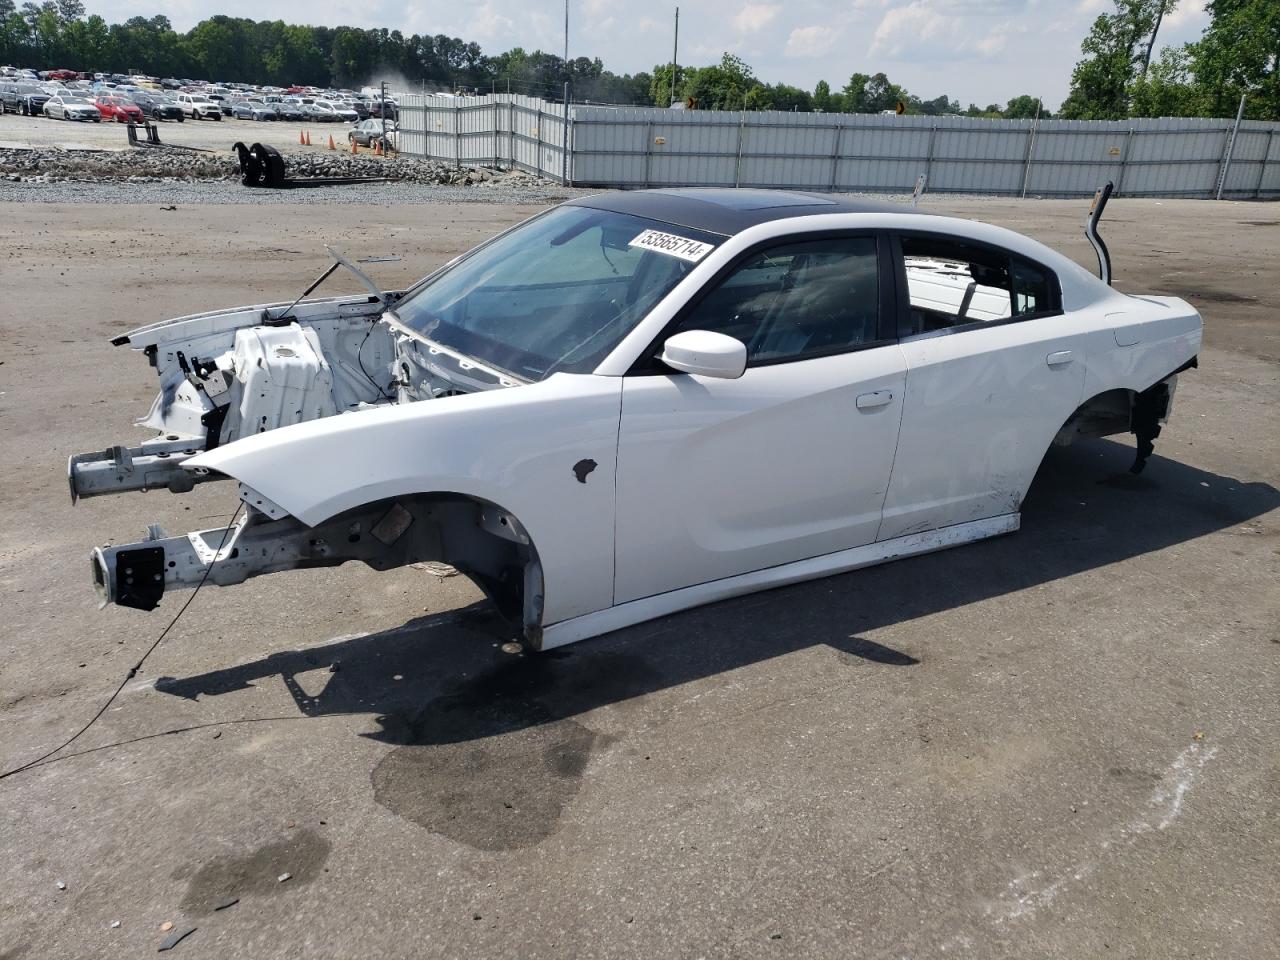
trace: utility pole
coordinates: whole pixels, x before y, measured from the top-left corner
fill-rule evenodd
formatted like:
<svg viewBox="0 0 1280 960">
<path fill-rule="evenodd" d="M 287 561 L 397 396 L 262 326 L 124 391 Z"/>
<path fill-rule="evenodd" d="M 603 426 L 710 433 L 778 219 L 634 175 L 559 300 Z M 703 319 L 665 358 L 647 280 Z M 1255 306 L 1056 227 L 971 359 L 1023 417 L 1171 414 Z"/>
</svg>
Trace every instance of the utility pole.
<svg viewBox="0 0 1280 960">
<path fill-rule="evenodd" d="M 569 67 L 568 54 L 569 32 L 569 0 L 565 0 L 564 31 L 564 47 L 563 60 L 566 82 L 568 79 Z"/>
<path fill-rule="evenodd" d="M 672 63 L 671 78 L 671 91 L 668 106 L 675 102 L 676 77 L 678 57 L 679 8 L 676 6 L 675 15 L 675 22 Z"/>
<path fill-rule="evenodd" d="M 382 148 L 385 154 L 388 145 L 386 123 L 387 104 L 386 97 L 386 84 L 385 80 L 380 83 L 380 106 L 381 128 L 381 136 Z"/>
</svg>

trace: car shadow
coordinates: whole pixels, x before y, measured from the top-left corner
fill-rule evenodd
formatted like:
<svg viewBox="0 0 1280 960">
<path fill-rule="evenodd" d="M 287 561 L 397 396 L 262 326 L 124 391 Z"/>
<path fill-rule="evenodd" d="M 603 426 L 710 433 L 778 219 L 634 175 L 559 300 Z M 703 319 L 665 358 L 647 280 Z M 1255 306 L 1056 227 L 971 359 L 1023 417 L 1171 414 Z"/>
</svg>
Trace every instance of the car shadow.
<svg viewBox="0 0 1280 960">
<path fill-rule="evenodd" d="M 301 650 L 276 653 L 249 663 L 184 678 L 160 678 L 155 689 L 180 697 L 217 696 L 279 675 L 304 715 L 375 714 L 381 730 L 369 735 L 392 744 L 459 743 L 575 717 L 595 708 L 818 645 L 828 645 L 848 657 L 887 667 L 911 668 L 917 658 L 862 637 L 861 633 L 1017 591 L 1158 550 L 1246 522 L 1280 506 L 1280 491 L 1267 483 L 1244 483 L 1154 455 L 1141 476 L 1127 473 L 1133 448 L 1113 441 L 1089 441 L 1050 451 L 1025 501 L 1019 534 L 713 604 L 545 653 L 512 656 L 499 648 L 513 633 L 485 602 L 447 614 L 414 619 L 394 629 Z"/>
</svg>

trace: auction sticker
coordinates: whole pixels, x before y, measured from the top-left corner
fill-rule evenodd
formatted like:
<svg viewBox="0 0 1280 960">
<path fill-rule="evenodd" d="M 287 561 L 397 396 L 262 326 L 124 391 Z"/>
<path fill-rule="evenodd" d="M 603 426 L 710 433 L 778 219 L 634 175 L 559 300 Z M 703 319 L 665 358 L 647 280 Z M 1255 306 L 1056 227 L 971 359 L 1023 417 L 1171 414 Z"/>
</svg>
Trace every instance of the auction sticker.
<svg viewBox="0 0 1280 960">
<path fill-rule="evenodd" d="M 691 262 L 697 262 L 713 249 L 714 245 L 655 230 L 646 230 L 629 242 L 629 246 L 638 247 L 673 256 Z"/>
</svg>

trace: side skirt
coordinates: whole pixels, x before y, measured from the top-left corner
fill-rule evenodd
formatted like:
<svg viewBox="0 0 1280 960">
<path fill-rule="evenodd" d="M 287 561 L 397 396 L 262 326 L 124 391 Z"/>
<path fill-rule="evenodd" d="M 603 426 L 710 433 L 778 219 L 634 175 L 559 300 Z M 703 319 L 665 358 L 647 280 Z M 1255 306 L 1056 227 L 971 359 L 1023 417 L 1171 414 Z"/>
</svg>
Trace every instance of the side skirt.
<svg viewBox="0 0 1280 960">
<path fill-rule="evenodd" d="M 544 627 L 539 649 L 547 650 L 687 609 L 750 593 L 850 571 L 908 557 L 936 551 L 1016 531 L 1020 525 L 1020 513 L 1011 513 L 991 518 L 967 522 L 865 545 L 838 552 L 709 582 L 630 602 Z"/>
</svg>

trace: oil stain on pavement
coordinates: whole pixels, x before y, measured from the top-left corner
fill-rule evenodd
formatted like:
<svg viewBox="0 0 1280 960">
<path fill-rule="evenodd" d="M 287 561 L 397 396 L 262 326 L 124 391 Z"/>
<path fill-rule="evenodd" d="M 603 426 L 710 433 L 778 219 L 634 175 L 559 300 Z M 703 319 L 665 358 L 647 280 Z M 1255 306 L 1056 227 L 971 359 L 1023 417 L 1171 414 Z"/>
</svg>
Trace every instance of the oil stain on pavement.
<svg viewBox="0 0 1280 960">
<path fill-rule="evenodd" d="M 384 717 L 387 734 L 400 744 L 371 773 L 375 799 L 392 812 L 424 828 L 479 850 L 500 851 L 533 846 L 556 832 L 565 808 L 577 794 L 591 756 L 613 744 L 616 738 L 598 733 L 573 718 L 585 705 L 576 701 L 585 690 L 599 698 L 601 685 L 645 685 L 649 680 L 643 660 L 619 654 L 582 658 L 542 654 L 537 657 L 512 659 L 456 685 L 411 718 Z M 619 689 L 602 701 L 625 698 L 626 691 Z"/>
<path fill-rule="evenodd" d="M 291 831 L 287 837 L 242 854 L 230 854 L 215 857 L 198 868 L 189 880 L 186 893 L 181 903 L 183 911 L 192 916 L 213 913 L 218 904 L 225 902 L 228 898 L 271 895 L 293 886 L 308 883 L 319 876 L 330 852 L 330 843 L 313 829 L 303 828 Z M 278 878 L 285 873 L 291 874 L 287 884 L 280 882 Z"/>
</svg>

